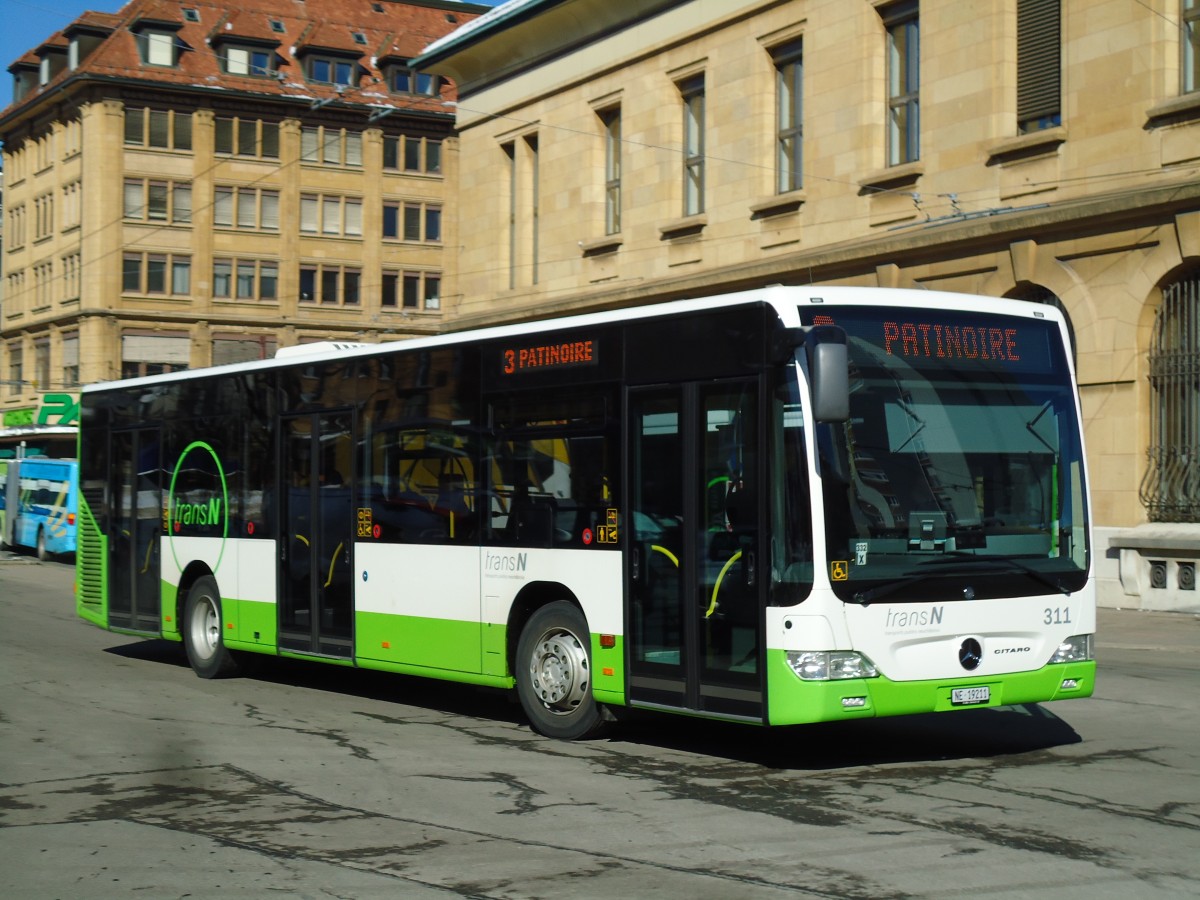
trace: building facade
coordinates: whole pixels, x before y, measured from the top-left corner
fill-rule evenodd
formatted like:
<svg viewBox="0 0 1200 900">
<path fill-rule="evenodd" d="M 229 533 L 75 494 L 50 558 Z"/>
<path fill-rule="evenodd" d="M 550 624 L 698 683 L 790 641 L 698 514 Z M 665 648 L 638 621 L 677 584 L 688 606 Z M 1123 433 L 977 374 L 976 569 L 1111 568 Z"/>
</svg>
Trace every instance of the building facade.
<svg viewBox="0 0 1200 900">
<path fill-rule="evenodd" d="M 270 356 L 277 347 L 321 339 L 376 341 L 439 330 L 444 313 L 443 298 L 455 290 L 452 253 L 456 223 L 446 186 L 456 179 L 451 84 L 413 71 L 408 62 L 419 50 L 487 8 L 450 1 L 260 0 L 251 8 L 222 0 L 132 0 L 116 13 L 87 13 L 13 63 L 14 101 L 0 116 L 5 183 L 2 307 L 0 311 L 0 412 L 36 408 L 46 392 L 72 391 L 80 384 Z"/>
<path fill-rule="evenodd" d="M 1193 579 L 1200 539 L 1200 177 L 1200 70 L 1195 0 L 1075 3 L 1052 0 L 512 0 L 429 47 L 416 64 L 452 76 L 459 85 L 460 191 L 472 197 L 473 216 L 462 223 L 458 325 L 652 302 L 774 283 L 909 286 L 1032 299 L 1059 305 L 1071 319 L 1087 437 L 1103 603 L 1198 609 Z"/>
</svg>

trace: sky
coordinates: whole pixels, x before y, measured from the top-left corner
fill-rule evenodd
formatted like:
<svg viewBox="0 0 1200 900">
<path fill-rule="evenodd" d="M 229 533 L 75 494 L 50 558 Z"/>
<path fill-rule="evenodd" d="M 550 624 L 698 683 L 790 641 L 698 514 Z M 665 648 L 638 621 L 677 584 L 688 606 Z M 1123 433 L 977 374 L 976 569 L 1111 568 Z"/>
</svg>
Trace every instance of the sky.
<svg viewBox="0 0 1200 900">
<path fill-rule="evenodd" d="M 89 10 L 110 13 L 118 11 L 126 0 L 0 0 L 0 63 L 0 109 L 6 108 L 12 101 L 12 75 L 6 70 L 16 59 L 37 46 L 56 31 L 63 29 L 83 12 Z M 471 0 L 482 5 L 493 6 L 498 4 L 499 0 Z"/>
</svg>

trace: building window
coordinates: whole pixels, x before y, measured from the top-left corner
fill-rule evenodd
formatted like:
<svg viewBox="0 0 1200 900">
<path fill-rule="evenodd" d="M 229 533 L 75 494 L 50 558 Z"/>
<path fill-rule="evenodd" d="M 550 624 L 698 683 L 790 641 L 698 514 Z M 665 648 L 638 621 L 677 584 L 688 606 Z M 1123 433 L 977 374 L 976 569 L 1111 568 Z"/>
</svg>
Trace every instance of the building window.
<svg viewBox="0 0 1200 900">
<path fill-rule="evenodd" d="M 886 31 L 888 112 L 887 153 L 888 165 L 898 165 L 919 160 L 919 50 L 918 5 L 916 0 L 886 6 L 882 11 Z"/>
<path fill-rule="evenodd" d="M 81 182 L 76 181 L 66 185 L 62 189 L 62 216 L 63 220 L 62 227 L 66 230 L 77 227 L 81 224 L 81 197 L 82 193 Z"/>
<path fill-rule="evenodd" d="M 61 261 L 63 269 L 61 300 L 65 302 L 70 301 L 76 301 L 80 298 L 81 280 L 81 254 L 75 253 L 62 257 Z"/>
<path fill-rule="evenodd" d="M 407 66 L 396 66 L 391 71 L 390 87 L 392 92 L 396 93 L 435 97 L 439 95 L 443 80 L 438 76 L 416 71 Z"/>
<path fill-rule="evenodd" d="M 216 338 L 212 340 L 212 366 L 225 365 L 273 358 L 277 347 L 277 342 L 274 336 L 260 335 L 262 336 L 235 336 Z"/>
<path fill-rule="evenodd" d="M 26 240 L 26 207 L 24 203 L 10 208 L 7 217 L 8 221 L 6 231 L 4 235 L 10 250 L 22 247 Z"/>
<path fill-rule="evenodd" d="M 262 48 L 229 45 L 223 48 L 219 56 L 226 74 L 263 78 L 272 76 L 274 69 L 274 51 Z"/>
<path fill-rule="evenodd" d="M 146 29 L 135 34 L 142 64 L 165 67 L 175 67 L 177 58 L 177 47 L 175 32 Z"/>
<path fill-rule="evenodd" d="M 132 378 L 188 370 L 191 340 L 186 335 L 174 336 L 139 334 L 122 334 L 122 351 L 121 378 Z"/>
<path fill-rule="evenodd" d="M 621 111 L 618 106 L 601 111 L 599 115 L 604 132 L 605 150 L 605 234 L 609 235 L 619 233 L 621 229 L 622 198 L 621 193 L 622 166 Z"/>
<path fill-rule="evenodd" d="M 33 266 L 34 284 L 34 311 L 49 308 L 52 303 L 52 287 L 55 281 L 53 260 Z"/>
<path fill-rule="evenodd" d="M 1061 79 L 1060 0 L 1018 0 L 1017 13 L 1017 107 L 1018 129 L 1020 133 L 1029 133 L 1061 125 Z"/>
<path fill-rule="evenodd" d="M 279 127 L 277 123 L 253 119 L 241 119 L 230 117 L 219 117 L 215 119 L 214 148 L 216 153 L 258 158 L 278 159 L 279 154 Z"/>
<path fill-rule="evenodd" d="M 1182 93 L 1189 93 L 1200 90 L 1200 0 L 1182 0 L 1182 73 Z"/>
<path fill-rule="evenodd" d="M 353 76 L 357 68 L 357 62 L 322 56 L 312 56 L 307 61 L 307 74 L 308 80 L 315 83 L 330 84 L 338 86 L 350 86 L 356 84 L 357 79 Z"/>
<path fill-rule="evenodd" d="M 8 348 L 8 394 L 12 396 L 20 394 L 24 386 L 23 355 L 23 346 L 19 343 L 9 343 Z"/>
<path fill-rule="evenodd" d="M 192 147 L 192 127 L 191 114 L 173 111 L 126 107 L 125 115 L 124 141 L 126 145 L 190 151 Z"/>
<path fill-rule="evenodd" d="M 440 310 L 440 298 L 441 276 L 440 272 L 395 271 L 385 270 L 382 276 L 382 285 L 381 306 L 386 309 L 402 309 L 435 311 Z"/>
<path fill-rule="evenodd" d="M 126 294 L 153 295 L 189 296 L 191 292 L 190 278 L 191 256 L 176 254 L 141 252 L 125 252 L 123 259 L 122 292 Z"/>
<path fill-rule="evenodd" d="M 383 168 L 388 170 L 430 174 L 441 174 L 441 142 L 435 139 L 410 136 L 385 136 L 383 148 Z"/>
<path fill-rule="evenodd" d="M 277 231 L 279 227 L 279 191 L 239 186 L 218 186 L 214 189 L 213 226 L 234 228 L 245 230 Z"/>
<path fill-rule="evenodd" d="M 327 195 L 306 195 L 301 196 L 300 232 L 310 234 L 322 234 L 334 236 L 357 237 L 362 236 L 362 209 L 361 200 Z"/>
<path fill-rule="evenodd" d="M 227 258 L 216 258 L 213 263 L 213 298 L 225 299 L 250 300 L 272 302 L 277 300 L 278 276 L 278 264 L 274 261 Z"/>
<path fill-rule="evenodd" d="M 704 75 L 700 74 L 678 84 L 683 106 L 684 125 L 683 130 L 683 216 L 696 215 L 704 211 L 705 179 L 705 98 Z"/>
<path fill-rule="evenodd" d="M 1200 270 L 1193 270 L 1184 278 L 1167 285 L 1163 291 L 1163 301 L 1155 320 L 1148 358 L 1151 395 L 1151 427 L 1148 466 L 1139 494 L 1152 522 L 1195 522 L 1200 520 L 1200 331 L 1196 326 L 1200 312 Z"/>
<path fill-rule="evenodd" d="M 124 185 L 124 219 L 133 221 L 187 224 L 191 222 L 192 200 L 190 183 L 178 183 L 140 178 L 126 178 Z"/>
<path fill-rule="evenodd" d="M 386 201 L 383 206 L 383 238 L 388 239 L 421 242 L 439 243 L 442 237 L 441 230 L 442 208 L 438 206 L 417 202 Z"/>
<path fill-rule="evenodd" d="M 772 54 L 776 72 L 777 125 L 776 146 L 776 192 L 783 193 L 799 190 L 802 186 L 803 119 L 802 115 L 803 61 L 801 41 L 796 41 L 775 49 Z"/>
<path fill-rule="evenodd" d="M 47 193 L 34 199 L 35 219 L 35 242 L 52 236 L 54 225 L 54 193 Z"/>
<path fill-rule="evenodd" d="M 301 131 L 301 161 L 326 165 L 357 167 L 362 167 L 362 133 L 323 127 L 303 127 Z"/>
<path fill-rule="evenodd" d="M 34 383 L 35 389 L 47 390 L 50 386 L 50 347 L 48 339 L 38 339 L 34 345 L 35 358 Z"/>
<path fill-rule="evenodd" d="M 80 382 L 79 355 L 79 337 L 78 333 L 63 334 L 62 341 L 62 387 L 69 388 L 79 386 Z"/>
<path fill-rule="evenodd" d="M 300 266 L 300 301 L 310 303 L 318 303 L 323 305 L 356 306 L 360 303 L 361 272 L 358 268 L 327 264 L 305 264 Z"/>
</svg>

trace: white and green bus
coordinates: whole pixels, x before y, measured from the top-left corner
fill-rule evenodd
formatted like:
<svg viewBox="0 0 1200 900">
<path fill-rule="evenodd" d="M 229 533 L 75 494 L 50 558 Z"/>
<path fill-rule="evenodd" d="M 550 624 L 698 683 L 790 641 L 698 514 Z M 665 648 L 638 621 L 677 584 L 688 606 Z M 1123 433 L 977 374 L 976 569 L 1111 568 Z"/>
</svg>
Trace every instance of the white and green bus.
<svg viewBox="0 0 1200 900">
<path fill-rule="evenodd" d="M 771 726 L 1083 698 L 1093 691 L 1094 582 L 1080 416 L 1066 325 L 1054 307 L 949 293 L 822 287 L 772 287 L 743 293 L 377 345 L 318 345 L 281 352 L 275 359 L 90 386 L 82 393 L 78 615 L 110 630 L 182 641 L 197 675 L 231 675 L 252 653 L 282 656 L 515 689 L 535 730 L 569 739 L 595 734 L 623 706 Z"/>
</svg>

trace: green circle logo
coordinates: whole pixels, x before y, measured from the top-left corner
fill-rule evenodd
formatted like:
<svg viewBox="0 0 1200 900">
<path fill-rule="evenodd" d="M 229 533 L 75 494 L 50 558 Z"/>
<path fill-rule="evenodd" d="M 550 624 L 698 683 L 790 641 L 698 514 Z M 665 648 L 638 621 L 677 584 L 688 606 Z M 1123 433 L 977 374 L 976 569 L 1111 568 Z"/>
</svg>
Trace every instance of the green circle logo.
<svg viewBox="0 0 1200 900">
<path fill-rule="evenodd" d="M 212 532 L 219 528 L 221 541 L 214 572 L 219 568 L 228 534 L 229 522 L 228 488 L 222 465 L 215 450 L 205 442 L 195 441 L 188 445 L 179 457 L 171 479 L 166 525 L 171 552 L 178 568 L 183 570 L 174 543 L 176 535 L 192 531 L 198 536 L 213 536 Z M 211 459 L 211 465 L 207 465 L 203 457 L 193 460 L 191 467 L 185 466 L 189 454 L 207 454 Z"/>
</svg>

